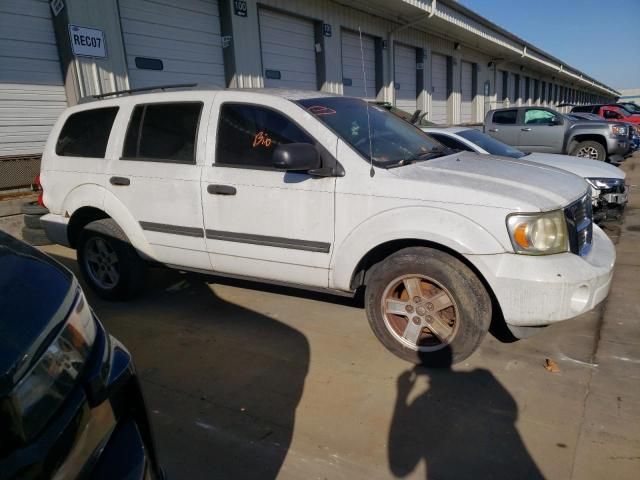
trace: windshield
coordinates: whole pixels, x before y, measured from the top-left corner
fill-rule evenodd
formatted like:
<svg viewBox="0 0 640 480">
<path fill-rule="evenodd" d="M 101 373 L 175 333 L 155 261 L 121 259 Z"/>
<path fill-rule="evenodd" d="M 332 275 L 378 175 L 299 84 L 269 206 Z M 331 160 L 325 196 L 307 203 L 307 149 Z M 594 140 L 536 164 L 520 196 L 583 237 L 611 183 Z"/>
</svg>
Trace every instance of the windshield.
<svg viewBox="0 0 640 480">
<path fill-rule="evenodd" d="M 368 162 L 371 157 L 373 165 L 384 168 L 391 168 L 455 153 L 419 129 L 389 112 L 385 108 L 369 104 L 362 100 L 353 98 L 327 97 L 297 101 L 302 107 L 330 128 L 346 142 L 359 152 Z"/>
<path fill-rule="evenodd" d="M 520 158 L 526 155 L 519 150 L 503 143 L 475 129 L 469 129 L 458 132 L 460 136 L 479 146 L 490 154 L 494 155 L 505 156 L 513 158 Z"/>
</svg>

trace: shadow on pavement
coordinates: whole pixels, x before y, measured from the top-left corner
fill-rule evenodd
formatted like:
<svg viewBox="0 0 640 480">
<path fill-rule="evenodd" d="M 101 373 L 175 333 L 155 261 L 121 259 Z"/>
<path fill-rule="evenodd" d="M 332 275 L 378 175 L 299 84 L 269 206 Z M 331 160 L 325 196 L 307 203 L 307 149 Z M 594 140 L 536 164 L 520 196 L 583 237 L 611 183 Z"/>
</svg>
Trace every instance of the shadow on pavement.
<svg viewBox="0 0 640 480">
<path fill-rule="evenodd" d="M 389 434 L 388 449 L 390 470 L 396 477 L 405 477 L 412 473 L 421 461 L 425 460 L 428 479 L 544 479 L 524 445 L 515 425 L 518 415 L 517 405 L 509 393 L 488 370 L 476 369 L 470 372 L 457 372 L 449 368 L 433 369 L 416 367 L 402 373 L 397 380 L 397 399 Z M 413 392 L 418 376 L 426 376 L 429 384 L 427 389 L 419 393 Z"/>
<path fill-rule="evenodd" d="M 212 478 L 273 479 L 277 477 L 291 443 L 297 407 L 300 400 L 309 366 L 310 353 L 307 338 L 295 329 L 265 315 L 222 299 L 201 278 L 155 268 L 149 276 L 147 291 L 138 299 L 120 303 L 105 302 L 84 288 L 94 310 L 111 334 L 120 339 L 132 353 L 138 368 L 157 439 L 160 458 L 169 478 Z M 60 262 L 78 274 L 77 262 L 58 256 Z"/>
</svg>

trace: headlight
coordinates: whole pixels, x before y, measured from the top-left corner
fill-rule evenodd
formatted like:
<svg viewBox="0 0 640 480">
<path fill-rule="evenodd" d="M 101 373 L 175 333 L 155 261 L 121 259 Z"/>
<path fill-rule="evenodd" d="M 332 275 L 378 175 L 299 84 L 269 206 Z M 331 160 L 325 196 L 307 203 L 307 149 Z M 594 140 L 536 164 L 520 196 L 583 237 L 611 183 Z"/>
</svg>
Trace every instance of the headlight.
<svg viewBox="0 0 640 480">
<path fill-rule="evenodd" d="M 614 135 L 622 136 L 626 136 L 627 134 L 627 129 L 625 126 L 617 125 L 611 125 L 611 130 Z"/>
<path fill-rule="evenodd" d="M 550 212 L 531 214 L 512 214 L 507 217 L 507 227 L 515 253 L 534 255 L 542 255 L 559 253 L 568 251 L 568 237 L 565 217 L 562 209 Z"/>
<path fill-rule="evenodd" d="M 608 189 L 615 188 L 621 185 L 624 181 L 623 179 L 609 178 L 586 178 L 586 180 L 593 188 L 598 189 Z"/>
<path fill-rule="evenodd" d="M 8 406 L 13 425 L 14 434 L 26 441 L 39 432 L 47 423 L 77 383 L 78 377 L 82 372 L 95 340 L 97 331 L 96 323 L 83 294 L 79 292 L 64 326 L 35 364 L 18 383 L 8 397 Z"/>
</svg>

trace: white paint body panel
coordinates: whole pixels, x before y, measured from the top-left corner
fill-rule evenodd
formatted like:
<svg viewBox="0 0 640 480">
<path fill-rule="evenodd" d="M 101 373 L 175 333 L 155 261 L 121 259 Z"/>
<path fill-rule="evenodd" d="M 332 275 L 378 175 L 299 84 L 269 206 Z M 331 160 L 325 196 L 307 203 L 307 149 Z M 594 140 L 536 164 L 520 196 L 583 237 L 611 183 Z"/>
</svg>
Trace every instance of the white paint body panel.
<svg viewBox="0 0 640 480">
<path fill-rule="evenodd" d="M 0 156 L 9 155 L 13 156 L 42 153 L 49 132 L 58 117 L 67 106 L 67 102 L 51 16 L 49 2 L 45 0 L 25 0 L 0 3 Z"/>
<path fill-rule="evenodd" d="M 253 91 L 196 91 L 157 93 L 114 99 L 67 109 L 54 128 L 45 150 L 42 178 L 46 203 L 52 209 L 47 224 L 60 228 L 77 209 L 86 206 L 102 209 L 120 225 L 136 249 L 145 257 L 181 267 L 350 291 L 355 268 L 368 251 L 386 242 L 407 239 L 434 242 L 465 256 L 482 274 L 496 295 L 508 322 L 513 325 L 543 325 L 575 316 L 598 304 L 608 293 L 615 253 L 610 240 L 595 226 L 592 252 L 584 258 L 568 253 L 539 258 L 513 254 L 504 221 L 508 213 L 545 211 L 563 207 L 586 193 L 585 181 L 570 173 L 526 161 L 465 152 L 390 170 L 375 168 L 375 176 L 369 176 L 369 163 L 310 114 L 286 98 L 290 93 L 271 94 Z M 244 102 L 265 105 L 290 117 L 337 158 L 347 173 L 342 177 L 319 178 L 275 171 L 214 166 L 218 107 L 224 101 Z M 129 110 L 136 103 L 187 101 L 200 100 L 205 106 L 198 136 L 196 165 L 163 165 L 119 160 Z M 67 116 L 74 111 L 117 104 L 121 107 L 108 147 L 106 161 L 57 157 L 54 152 L 55 141 Z M 328 253 L 238 242 L 150 233 L 141 229 L 140 220 L 221 231 L 329 243 Z M 236 186 L 236 196 L 208 195 L 207 186 L 212 183 Z M 106 184 L 111 174 L 128 175 L 136 189 L 116 188 Z M 575 299 L 587 290 L 586 300 Z"/>
<path fill-rule="evenodd" d="M 376 96 L 375 69 L 376 71 L 375 52 L 375 43 L 374 38 L 364 34 L 360 37 L 359 33 L 343 30 L 341 33 L 341 49 L 342 69 L 343 83 L 345 78 L 351 80 L 351 85 L 343 85 L 343 91 L 344 95 L 370 99 L 374 99 Z"/>
<path fill-rule="evenodd" d="M 432 89 L 432 103 L 430 115 L 430 120 L 435 123 L 442 124 L 448 123 L 447 94 L 447 56 L 434 53 L 432 54 L 431 67 Z"/>
<path fill-rule="evenodd" d="M 131 88 L 182 83 L 196 83 L 219 86 L 225 86 L 225 79 L 218 5 L 217 0 L 183 0 L 179 2 L 140 0 L 119 0 L 123 38 Z M 136 68 L 135 57 L 145 57 L 163 60 L 163 71 Z"/>
<path fill-rule="evenodd" d="M 314 23 L 308 20 L 262 8 L 259 11 L 260 40 L 264 81 L 264 87 L 288 88 L 316 90 L 317 86 Z M 266 78 L 266 70 L 280 71 L 281 79 Z"/>
<path fill-rule="evenodd" d="M 416 52 L 415 48 L 395 43 L 394 48 L 395 85 L 396 107 L 413 114 L 417 108 L 416 56 Z"/>
</svg>

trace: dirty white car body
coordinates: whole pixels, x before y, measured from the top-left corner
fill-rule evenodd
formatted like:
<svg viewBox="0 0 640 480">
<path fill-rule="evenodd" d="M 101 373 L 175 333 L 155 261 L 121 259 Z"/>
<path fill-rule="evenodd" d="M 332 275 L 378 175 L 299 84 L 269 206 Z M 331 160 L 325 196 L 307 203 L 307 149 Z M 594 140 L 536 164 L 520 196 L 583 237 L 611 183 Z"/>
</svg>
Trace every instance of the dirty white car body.
<svg viewBox="0 0 640 480">
<path fill-rule="evenodd" d="M 534 152 L 526 154 L 515 148 L 507 145 L 477 130 L 466 127 L 421 127 L 422 130 L 439 138 L 446 137 L 451 142 L 450 146 L 457 145 L 463 149 L 486 155 L 495 153 L 487 150 L 487 146 L 480 145 L 470 134 L 474 135 L 492 145 L 499 142 L 505 149 L 505 156 L 516 158 L 565 170 L 584 178 L 591 185 L 592 202 L 598 219 L 605 219 L 611 208 L 615 209 L 615 214 L 621 214 L 628 201 L 628 187 L 625 183 L 626 175 L 621 169 L 605 162 L 567 155 Z"/>
<path fill-rule="evenodd" d="M 325 104 L 345 100 L 316 92 L 283 92 L 264 90 L 190 90 L 123 96 L 70 107 L 52 129 L 43 157 L 41 177 L 45 203 L 51 212 L 41 220 L 52 241 L 78 249 L 91 222 L 108 219 L 120 229 L 139 257 L 179 269 L 282 283 L 352 295 L 358 287 L 375 282 L 386 257 L 411 246 L 456 260 L 454 264 L 478 277 L 487 294 L 494 297 L 508 326 L 516 333 L 575 317 L 593 308 L 608 295 L 615 258 L 614 246 L 602 230 L 591 222 L 587 184 L 573 174 L 531 162 L 461 152 L 393 168 L 379 167 L 324 122 L 328 114 L 338 122 L 340 114 Z M 275 168 L 234 168 L 223 163 L 217 145 L 224 141 L 219 135 L 221 110 L 225 105 L 267 108 L 305 132 L 325 156 L 337 161 L 332 170 L 286 171 Z M 137 161 L 123 158 L 123 145 L 135 106 L 190 102 L 201 103 L 193 162 L 188 164 L 165 161 Z M 57 141 L 68 117 L 83 111 L 110 107 L 118 108 L 102 159 L 58 155 Z M 507 224 L 510 215 L 527 213 L 534 217 L 555 211 L 572 239 L 557 254 L 517 254 Z M 428 314 L 413 317 L 419 330 L 410 334 L 410 314 L 405 327 L 394 327 L 399 346 L 381 339 L 390 350 L 409 361 L 421 361 L 413 353 L 438 354 L 437 342 L 462 333 L 455 326 L 461 317 L 461 298 L 454 290 L 445 308 L 453 309 L 455 320 L 447 320 L 450 329 L 431 334 Z M 399 126 L 377 107 L 366 107 L 394 128 L 415 128 Z M 390 317 L 391 300 L 385 297 L 381 306 L 385 323 Z M 477 344 L 458 355 L 453 341 L 454 362 L 469 355 Z M 410 299 L 401 301 L 403 308 L 424 311 Z M 363 125 L 352 125 L 349 134 L 362 136 Z M 432 286 L 420 284 L 418 297 Z M 579 217 L 579 225 L 571 225 L 570 216 Z M 439 294 L 448 289 L 434 281 Z M 406 339 L 416 334 L 415 347 Z"/>
</svg>

